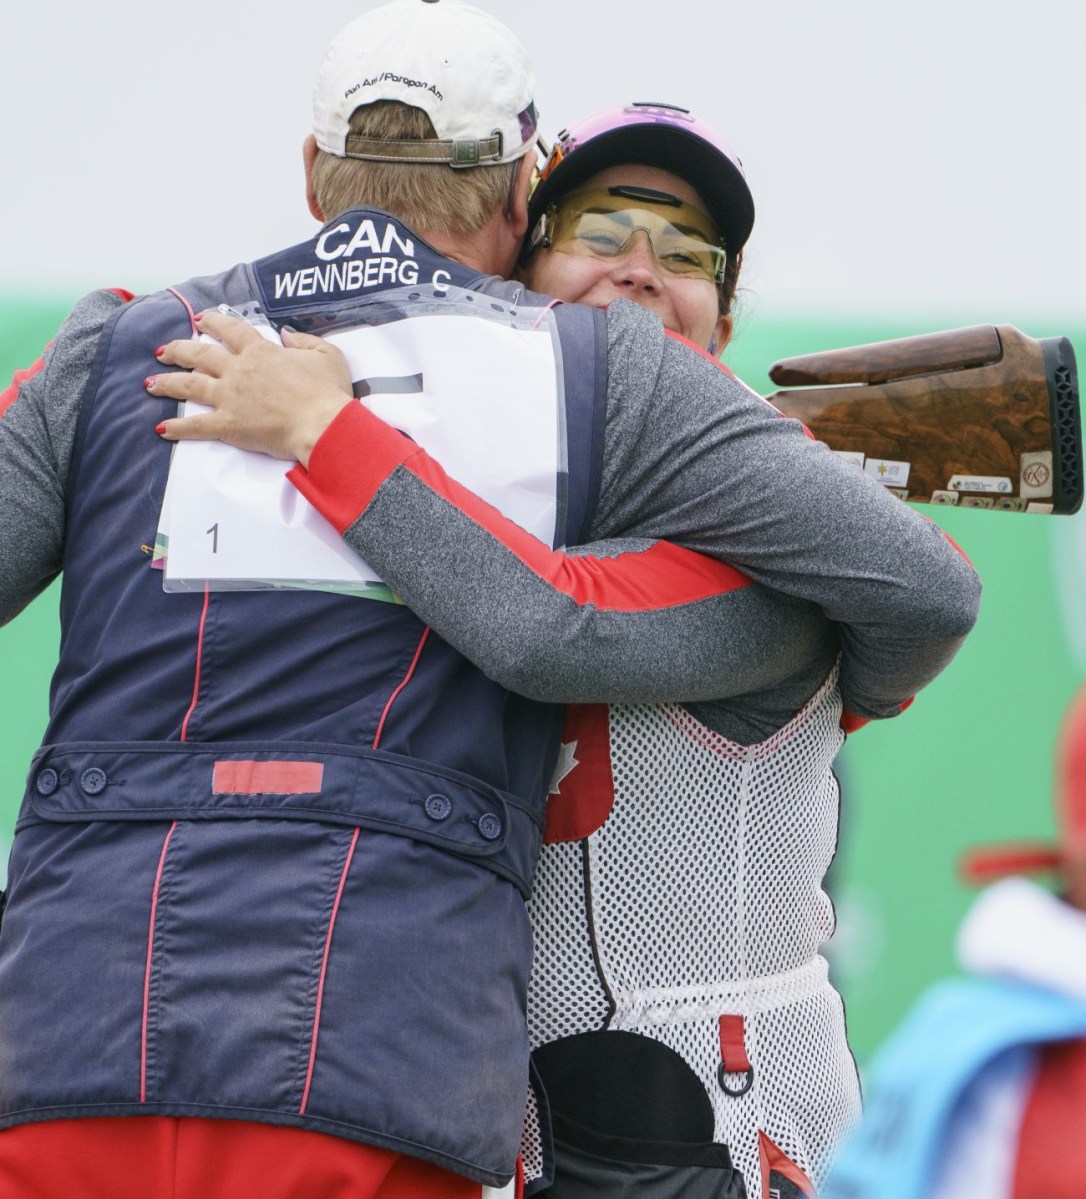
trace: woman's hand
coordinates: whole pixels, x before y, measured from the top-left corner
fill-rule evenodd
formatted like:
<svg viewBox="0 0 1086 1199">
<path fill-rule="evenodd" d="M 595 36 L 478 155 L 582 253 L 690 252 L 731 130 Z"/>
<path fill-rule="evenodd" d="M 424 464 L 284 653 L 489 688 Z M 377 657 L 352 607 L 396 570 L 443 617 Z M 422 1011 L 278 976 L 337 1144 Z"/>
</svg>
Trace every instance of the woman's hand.
<svg viewBox="0 0 1086 1199">
<path fill-rule="evenodd" d="M 196 340 L 172 340 L 155 353 L 160 363 L 186 369 L 152 376 L 144 383 L 154 397 L 187 400 L 209 407 L 211 412 L 163 421 L 155 431 L 168 440 L 214 440 L 307 465 L 313 447 L 347 402 L 353 401 L 352 382 L 345 357 L 336 347 L 314 336 L 282 330 L 283 347 L 269 341 L 243 320 L 210 310 L 197 317 L 197 328 L 222 344 Z"/>
</svg>

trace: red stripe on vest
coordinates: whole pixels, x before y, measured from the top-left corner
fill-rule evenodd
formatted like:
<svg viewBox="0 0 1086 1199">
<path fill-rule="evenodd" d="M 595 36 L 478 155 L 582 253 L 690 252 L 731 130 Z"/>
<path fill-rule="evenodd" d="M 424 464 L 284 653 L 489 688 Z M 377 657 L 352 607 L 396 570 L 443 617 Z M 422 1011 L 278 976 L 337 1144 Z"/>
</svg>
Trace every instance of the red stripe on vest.
<svg viewBox="0 0 1086 1199">
<path fill-rule="evenodd" d="M 212 789 L 214 794 L 274 795 L 319 794 L 322 788 L 323 764 L 318 762 L 222 760 L 215 763 L 213 774 Z"/>
</svg>

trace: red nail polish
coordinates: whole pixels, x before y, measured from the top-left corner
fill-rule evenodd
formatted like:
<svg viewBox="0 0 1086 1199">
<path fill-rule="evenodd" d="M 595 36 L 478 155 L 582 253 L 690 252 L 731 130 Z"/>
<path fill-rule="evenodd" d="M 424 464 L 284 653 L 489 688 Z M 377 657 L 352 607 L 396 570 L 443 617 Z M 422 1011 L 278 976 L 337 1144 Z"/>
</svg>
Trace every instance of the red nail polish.
<svg viewBox="0 0 1086 1199">
<path fill-rule="evenodd" d="M 164 434 L 166 427 L 164 423 L 159 423 L 155 428 L 155 432 L 160 436 Z"/>
<path fill-rule="evenodd" d="M 155 349 L 154 354 L 155 358 L 161 357 L 165 350 L 165 345 L 162 345 Z"/>
<path fill-rule="evenodd" d="M 157 382 L 157 376 L 152 375 L 146 378 L 143 383 L 145 389 L 152 390 Z"/>
</svg>

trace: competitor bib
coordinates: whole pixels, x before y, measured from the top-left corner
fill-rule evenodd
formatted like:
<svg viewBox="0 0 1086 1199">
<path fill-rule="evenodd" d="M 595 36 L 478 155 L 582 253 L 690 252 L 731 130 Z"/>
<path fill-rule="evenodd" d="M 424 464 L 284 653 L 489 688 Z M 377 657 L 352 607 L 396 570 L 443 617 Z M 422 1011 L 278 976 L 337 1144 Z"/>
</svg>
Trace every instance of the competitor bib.
<svg viewBox="0 0 1086 1199">
<path fill-rule="evenodd" d="M 382 311 L 392 317 L 387 323 L 339 329 L 326 336 L 347 357 L 359 402 L 422 446 L 456 479 L 548 545 L 555 544 L 560 481 L 566 469 L 562 407 L 564 401 L 554 319 L 547 310 L 513 308 L 486 295 L 451 287 L 441 294 L 406 290 L 382 296 Z M 174 447 L 160 524 L 157 551 L 164 560 L 165 591 L 307 587 L 389 599 L 378 577 L 285 477 L 292 463 L 214 442 L 184 441 Z M 207 411 L 200 405 L 185 403 L 180 415 Z M 279 337 L 267 324 L 260 329 L 274 341 Z"/>
</svg>

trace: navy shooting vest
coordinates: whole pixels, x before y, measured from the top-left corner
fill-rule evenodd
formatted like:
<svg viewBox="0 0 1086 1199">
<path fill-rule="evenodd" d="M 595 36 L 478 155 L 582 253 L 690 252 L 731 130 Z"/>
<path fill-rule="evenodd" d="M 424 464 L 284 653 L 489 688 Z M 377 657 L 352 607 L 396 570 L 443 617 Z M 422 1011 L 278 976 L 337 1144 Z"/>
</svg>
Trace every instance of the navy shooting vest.
<svg viewBox="0 0 1086 1199">
<path fill-rule="evenodd" d="M 80 1115 L 200 1115 L 302 1126 L 420 1156 L 485 1183 L 504 1183 L 514 1168 L 527 1081 L 525 999 L 532 941 L 524 906 L 538 852 L 547 786 L 557 753 L 562 711 L 508 694 L 432 633 L 404 606 L 309 591 L 214 591 L 167 595 L 151 557 L 172 450 L 153 430 L 174 409 L 143 390 L 159 344 L 191 335 L 190 313 L 219 304 L 315 333 L 405 318 L 405 296 L 468 288 L 497 312 L 517 304 L 520 290 L 446 259 L 386 213 L 358 208 L 343 214 L 311 240 L 276 255 L 128 303 L 105 326 L 84 398 L 68 484 L 61 645 L 45 742 L 33 760 L 16 832 L 0 948 L 0 1125 Z M 559 542 L 577 542 L 591 521 L 599 477 L 606 378 L 603 314 L 564 305 L 556 310 L 564 393 Z"/>
</svg>

